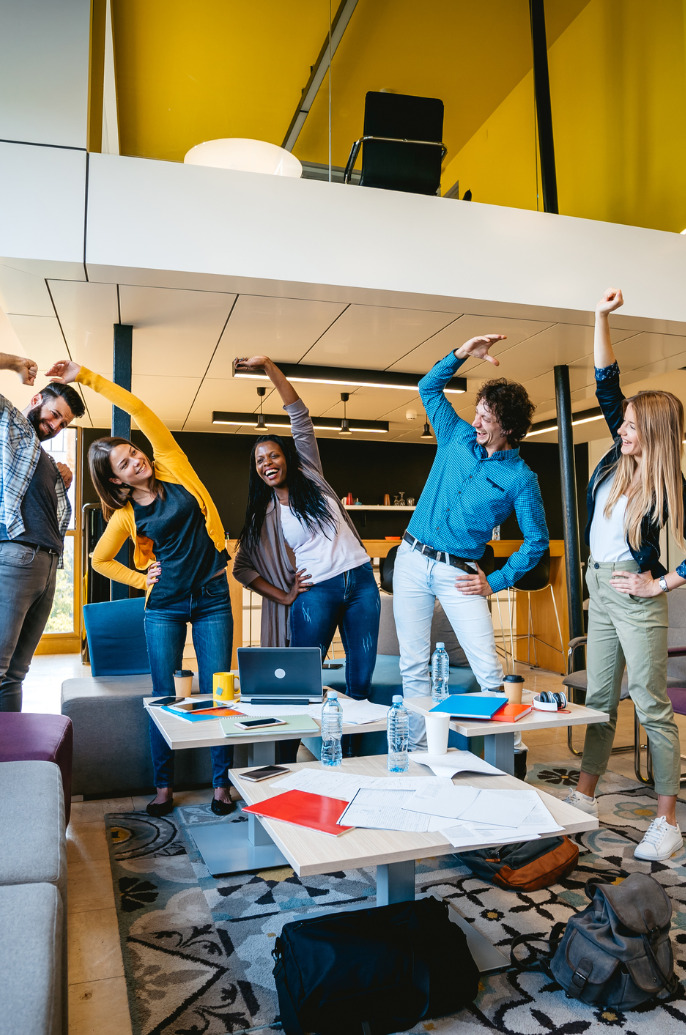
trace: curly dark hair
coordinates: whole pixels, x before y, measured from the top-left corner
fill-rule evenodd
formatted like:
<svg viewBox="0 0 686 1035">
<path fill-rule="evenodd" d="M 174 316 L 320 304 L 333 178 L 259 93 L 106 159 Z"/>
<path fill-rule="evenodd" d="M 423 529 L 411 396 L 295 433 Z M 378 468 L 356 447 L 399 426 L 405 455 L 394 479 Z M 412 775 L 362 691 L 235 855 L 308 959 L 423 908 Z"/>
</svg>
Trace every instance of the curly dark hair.
<svg viewBox="0 0 686 1035">
<path fill-rule="evenodd" d="M 261 443 L 272 442 L 281 448 L 285 458 L 290 509 L 310 531 L 318 529 L 329 539 L 328 531 L 335 532 L 335 520 L 326 503 L 326 497 L 315 481 L 309 478 L 303 470 L 299 455 L 292 440 L 278 435 L 259 436 L 253 443 L 250 458 L 248 499 L 244 524 L 237 541 L 251 550 L 255 549 L 258 545 L 267 507 L 274 495 L 273 491 L 256 472 L 255 451 Z"/>
<path fill-rule="evenodd" d="M 482 400 L 497 419 L 511 447 L 517 447 L 530 429 L 535 408 L 522 384 L 502 378 L 498 378 L 485 382 L 480 388 L 476 398 L 476 404 Z"/>
</svg>

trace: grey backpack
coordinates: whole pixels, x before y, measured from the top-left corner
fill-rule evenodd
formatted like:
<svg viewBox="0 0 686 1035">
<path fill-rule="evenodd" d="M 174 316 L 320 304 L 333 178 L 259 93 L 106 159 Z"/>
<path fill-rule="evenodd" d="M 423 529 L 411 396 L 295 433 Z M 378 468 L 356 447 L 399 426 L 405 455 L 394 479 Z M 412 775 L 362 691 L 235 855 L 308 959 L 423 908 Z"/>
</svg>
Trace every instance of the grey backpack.
<svg viewBox="0 0 686 1035">
<path fill-rule="evenodd" d="M 637 871 L 618 884 L 608 884 L 599 879 L 587 881 L 586 891 L 591 903 L 566 923 L 555 925 L 551 934 L 547 968 L 569 996 L 589 1004 L 630 1009 L 654 998 L 665 998 L 675 993 L 680 986 L 673 969 L 673 957 L 669 934 L 672 904 L 664 889 L 649 875 Z"/>
</svg>

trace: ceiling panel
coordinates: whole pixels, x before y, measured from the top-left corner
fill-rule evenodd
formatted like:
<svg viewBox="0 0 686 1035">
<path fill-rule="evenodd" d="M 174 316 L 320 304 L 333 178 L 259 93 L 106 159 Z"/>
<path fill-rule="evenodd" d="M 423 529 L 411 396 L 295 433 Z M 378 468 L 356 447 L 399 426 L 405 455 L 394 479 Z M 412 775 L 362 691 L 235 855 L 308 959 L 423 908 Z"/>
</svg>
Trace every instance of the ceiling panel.
<svg viewBox="0 0 686 1035">
<path fill-rule="evenodd" d="M 116 285 L 52 280 L 49 283 L 57 315 L 64 332 L 71 358 L 105 377 L 112 378 L 113 326 L 119 321 Z"/>
<path fill-rule="evenodd" d="M 307 363 L 383 370 L 395 363 L 406 353 L 437 332 L 453 319 L 453 314 L 409 309 L 354 305 L 350 305 L 337 321 L 316 344 L 303 360 Z"/>
<path fill-rule="evenodd" d="M 134 344 L 133 373 L 141 375 L 155 376 L 169 371 L 180 372 L 191 378 L 204 376 L 217 345 L 236 296 L 223 293 L 143 287 L 122 285 L 120 289 L 121 322 L 134 326 L 133 339 Z"/>
<path fill-rule="evenodd" d="M 236 356 L 266 355 L 278 362 L 298 362 L 345 309 L 345 304 L 287 298 L 240 295 L 233 310 L 208 373 L 209 377 L 231 377 L 231 364 Z M 308 355 L 307 362 L 315 362 Z"/>
<path fill-rule="evenodd" d="M 132 378 L 132 392 L 142 400 L 158 416 L 171 428 L 171 422 L 180 422 L 181 427 L 188 413 L 191 403 L 200 385 L 200 378 L 157 376 L 134 374 Z"/>
<path fill-rule="evenodd" d="M 8 315 L 8 319 L 22 346 L 23 354 L 31 358 L 38 364 L 39 370 L 45 371 L 56 361 L 65 357 L 66 349 L 58 320 L 54 317 L 45 317 L 14 315 Z"/>
<path fill-rule="evenodd" d="M 42 316 L 53 316 L 54 312 L 52 302 L 43 276 L 25 271 L 5 263 L 0 263 L 0 308 L 7 313 Z"/>
<path fill-rule="evenodd" d="M 534 336 L 553 325 L 549 322 L 463 315 L 393 365 L 392 369 L 411 372 L 424 372 L 429 370 L 437 361 L 458 348 L 469 339 L 478 335 L 493 333 L 501 333 L 507 335 L 507 339 L 496 344 L 491 350 L 491 355 L 496 356 L 517 344 Z M 480 376 L 474 371 L 481 365 L 479 361 L 468 360 L 458 372 L 459 376 Z"/>
</svg>

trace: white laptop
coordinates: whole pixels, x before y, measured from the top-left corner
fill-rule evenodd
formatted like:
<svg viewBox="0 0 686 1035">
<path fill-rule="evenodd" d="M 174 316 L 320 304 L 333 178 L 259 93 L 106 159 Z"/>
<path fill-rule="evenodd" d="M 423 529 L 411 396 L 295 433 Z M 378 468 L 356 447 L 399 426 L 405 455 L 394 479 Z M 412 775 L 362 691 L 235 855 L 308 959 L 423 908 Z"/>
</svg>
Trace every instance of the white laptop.
<svg viewBox="0 0 686 1035">
<path fill-rule="evenodd" d="M 322 662 L 320 647 L 293 647 L 283 648 L 243 647 L 237 649 L 241 696 L 240 700 L 257 705 L 304 705 L 323 701 Z"/>
</svg>

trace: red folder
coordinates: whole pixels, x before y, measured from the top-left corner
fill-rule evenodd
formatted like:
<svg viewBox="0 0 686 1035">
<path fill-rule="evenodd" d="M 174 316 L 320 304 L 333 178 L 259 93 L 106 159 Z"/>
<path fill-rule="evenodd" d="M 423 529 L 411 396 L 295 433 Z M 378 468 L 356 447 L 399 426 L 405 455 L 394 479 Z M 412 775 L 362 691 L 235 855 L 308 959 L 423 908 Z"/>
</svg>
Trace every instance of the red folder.
<svg viewBox="0 0 686 1035">
<path fill-rule="evenodd" d="M 276 819 L 317 830 L 337 836 L 354 827 L 337 825 L 337 820 L 349 803 L 345 800 L 337 799 L 299 790 L 289 790 L 257 804 L 242 808 L 242 813 L 250 813 L 272 819 Z"/>
<path fill-rule="evenodd" d="M 500 708 L 492 717 L 492 721 L 514 722 L 522 718 L 532 711 L 532 705 L 528 704 L 520 704 L 508 703 Z"/>
</svg>

